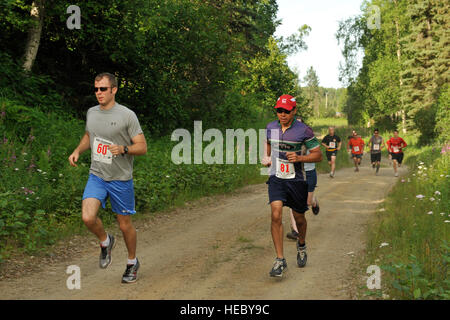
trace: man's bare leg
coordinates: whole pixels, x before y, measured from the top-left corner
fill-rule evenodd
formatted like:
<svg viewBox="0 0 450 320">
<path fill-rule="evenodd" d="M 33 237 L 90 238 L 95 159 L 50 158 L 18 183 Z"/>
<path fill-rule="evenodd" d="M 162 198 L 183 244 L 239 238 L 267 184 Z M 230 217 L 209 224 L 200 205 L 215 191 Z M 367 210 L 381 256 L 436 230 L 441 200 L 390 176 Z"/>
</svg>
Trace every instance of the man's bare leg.
<svg viewBox="0 0 450 320">
<path fill-rule="evenodd" d="M 131 217 L 130 215 L 123 215 L 117 214 L 117 218 L 119 225 L 120 229 L 122 232 L 124 239 L 128 252 L 128 259 L 132 260 L 136 258 L 136 253 L 137 239 L 136 230 L 132 224 Z"/>
<path fill-rule="evenodd" d="M 101 203 L 98 199 L 94 198 L 87 198 L 82 201 L 82 219 L 87 228 L 93 233 L 94 233 L 101 242 L 105 241 L 107 238 L 107 234 L 104 229 L 101 219 L 96 216 L 100 207 Z"/>
<path fill-rule="evenodd" d="M 271 204 L 272 217 L 271 228 L 272 237 L 276 252 L 277 258 L 284 259 L 283 250 L 283 230 L 282 217 L 283 201 L 273 201 Z"/>
</svg>

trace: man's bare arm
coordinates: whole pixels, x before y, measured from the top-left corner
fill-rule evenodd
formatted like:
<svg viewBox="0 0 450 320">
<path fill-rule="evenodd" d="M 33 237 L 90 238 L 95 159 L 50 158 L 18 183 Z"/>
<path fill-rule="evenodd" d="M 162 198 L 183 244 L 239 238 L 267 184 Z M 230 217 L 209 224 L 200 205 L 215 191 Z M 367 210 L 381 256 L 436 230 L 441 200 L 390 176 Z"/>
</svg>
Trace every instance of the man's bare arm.
<svg viewBox="0 0 450 320">
<path fill-rule="evenodd" d="M 129 146 L 127 146 L 128 148 L 128 154 L 131 155 L 145 155 L 147 152 L 147 145 L 146 140 L 144 134 L 138 134 L 138 135 L 134 137 L 131 139 L 133 144 Z M 126 146 L 116 145 L 110 145 L 109 149 L 113 155 L 119 155 L 124 153 L 124 147 Z"/>
<path fill-rule="evenodd" d="M 288 152 L 286 153 L 287 157 L 290 162 L 300 162 L 313 163 L 322 161 L 322 153 L 319 147 L 315 147 L 315 148 L 309 150 L 310 153 L 307 155 L 298 155 L 294 152 Z"/>
<path fill-rule="evenodd" d="M 84 152 L 90 148 L 90 138 L 88 132 L 85 132 L 85 133 L 80 142 L 78 146 L 69 157 L 68 159 L 71 166 L 77 167 L 76 163 L 78 160 L 80 155 Z"/>
</svg>

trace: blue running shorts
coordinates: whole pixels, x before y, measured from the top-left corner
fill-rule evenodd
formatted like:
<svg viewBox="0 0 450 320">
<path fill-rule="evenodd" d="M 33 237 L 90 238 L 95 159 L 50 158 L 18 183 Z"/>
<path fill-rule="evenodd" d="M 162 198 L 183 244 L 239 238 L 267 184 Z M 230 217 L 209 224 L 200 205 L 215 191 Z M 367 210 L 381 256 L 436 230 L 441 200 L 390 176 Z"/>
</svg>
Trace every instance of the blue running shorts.
<svg viewBox="0 0 450 320">
<path fill-rule="evenodd" d="M 132 179 L 127 181 L 105 181 L 99 177 L 90 173 L 83 195 L 82 199 L 91 198 L 98 199 L 101 203 L 103 208 L 105 209 L 106 201 L 109 197 L 113 213 L 114 212 L 123 215 L 127 215 L 136 214 L 135 205 L 133 181 Z"/>
<path fill-rule="evenodd" d="M 275 176 L 270 176 L 268 181 L 266 182 L 268 185 L 269 203 L 279 200 L 283 202 L 283 206 L 289 207 L 298 213 L 305 213 L 308 209 L 307 203 L 308 191 L 308 186 L 306 181 L 296 179 L 292 179 L 286 180 L 280 179 Z"/>
</svg>

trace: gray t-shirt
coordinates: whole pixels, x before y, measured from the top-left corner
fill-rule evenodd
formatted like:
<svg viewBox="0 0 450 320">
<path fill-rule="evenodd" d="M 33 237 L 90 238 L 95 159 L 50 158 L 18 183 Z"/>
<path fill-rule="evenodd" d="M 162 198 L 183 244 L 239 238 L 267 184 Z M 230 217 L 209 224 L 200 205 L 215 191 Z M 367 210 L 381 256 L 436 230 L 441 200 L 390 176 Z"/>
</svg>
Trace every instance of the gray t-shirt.
<svg viewBox="0 0 450 320">
<path fill-rule="evenodd" d="M 371 142 L 371 153 L 375 154 L 376 153 L 381 153 L 381 146 L 383 142 L 383 138 L 380 136 L 378 136 L 378 138 L 374 135 L 370 138 L 369 142 Z"/>
<path fill-rule="evenodd" d="M 106 181 L 118 180 L 125 181 L 132 179 L 133 165 L 133 156 L 126 154 L 113 157 L 107 146 L 113 144 L 127 146 L 133 144 L 131 139 L 139 134 L 143 133 L 136 115 L 133 111 L 122 105 L 116 103 L 110 110 L 102 110 L 99 105 L 90 108 L 87 113 L 86 128 L 90 138 L 91 156 L 91 163 L 90 172 Z"/>
</svg>

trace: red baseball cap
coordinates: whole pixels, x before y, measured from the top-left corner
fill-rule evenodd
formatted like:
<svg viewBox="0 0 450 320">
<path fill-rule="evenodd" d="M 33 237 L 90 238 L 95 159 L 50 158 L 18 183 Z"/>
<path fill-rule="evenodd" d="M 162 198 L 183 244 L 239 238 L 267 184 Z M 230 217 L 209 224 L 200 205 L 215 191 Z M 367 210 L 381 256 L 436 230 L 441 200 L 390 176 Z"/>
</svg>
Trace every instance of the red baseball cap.
<svg viewBox="0 0 450 320">
<path fill-rule="evenodd" d="M 275 108 L 281 108 L 285 109 L 289 111 L 296 107 L 296 100 L 293 96 L 289 95 L 283 95 L 278 98 Z"/>
</svg>

